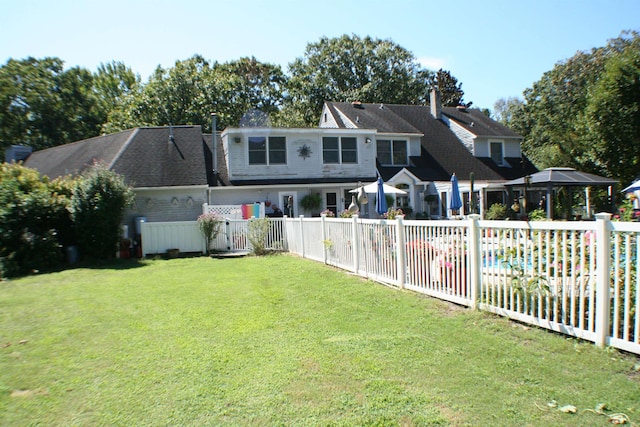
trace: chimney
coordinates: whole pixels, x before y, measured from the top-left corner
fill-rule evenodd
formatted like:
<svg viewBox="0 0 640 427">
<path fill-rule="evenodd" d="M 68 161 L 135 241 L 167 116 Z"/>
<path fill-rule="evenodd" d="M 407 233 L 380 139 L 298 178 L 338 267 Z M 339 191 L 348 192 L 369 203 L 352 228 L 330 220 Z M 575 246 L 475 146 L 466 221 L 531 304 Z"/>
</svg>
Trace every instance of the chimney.
<svg viewBox="0 0 640 427">
<path fill-rule="evenodd" d="M 436 88 L 432 88 L 430 94 L 430 107 L 431 115 L 437 119 L 441 119 L 442 106 L 439 92 Z"/>
</svg>

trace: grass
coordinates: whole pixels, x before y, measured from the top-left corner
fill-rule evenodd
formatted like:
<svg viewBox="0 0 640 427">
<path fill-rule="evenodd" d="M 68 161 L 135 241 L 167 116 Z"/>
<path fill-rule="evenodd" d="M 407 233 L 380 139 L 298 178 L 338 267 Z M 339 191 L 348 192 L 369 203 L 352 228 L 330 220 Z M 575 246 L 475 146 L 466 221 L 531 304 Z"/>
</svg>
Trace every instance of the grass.
<svg viewBox="0 0 640 427">
<path fill-rule="evenodd" d="M 548 332 L 411 293 L 394 290 L 310 261 L 284 255 L 230 259 L 198 258 L 121 263 L 97 268 L 80 268 L 0 283 L 0 426 L 163 426 L 275 425 L 298 426 L 441 426 L 610 425 L 608 417 L 588 410 L 606 402 L 609 413 L 625 413 L 636 426 L 640 421 L 640 376 L 636 358 Z M 547 405 L 552 401 L 578 408 L 574 415 Z"/>
</svg>

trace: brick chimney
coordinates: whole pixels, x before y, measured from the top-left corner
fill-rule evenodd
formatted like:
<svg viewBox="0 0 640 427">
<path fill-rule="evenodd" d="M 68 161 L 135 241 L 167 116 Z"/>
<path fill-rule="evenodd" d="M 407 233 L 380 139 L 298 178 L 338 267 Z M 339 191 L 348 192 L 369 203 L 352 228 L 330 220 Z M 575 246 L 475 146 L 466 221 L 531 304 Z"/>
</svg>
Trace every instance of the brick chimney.
<svg viewBox="0 0 640 427">
<path fill-rule="evenodd" d="M 431 114 L 434 118 L 439 119 L 441 118 L 442 107 L 440 95 L 436 88 L 432 88 L 430 94 L 430 108 Z"/>
</svg>

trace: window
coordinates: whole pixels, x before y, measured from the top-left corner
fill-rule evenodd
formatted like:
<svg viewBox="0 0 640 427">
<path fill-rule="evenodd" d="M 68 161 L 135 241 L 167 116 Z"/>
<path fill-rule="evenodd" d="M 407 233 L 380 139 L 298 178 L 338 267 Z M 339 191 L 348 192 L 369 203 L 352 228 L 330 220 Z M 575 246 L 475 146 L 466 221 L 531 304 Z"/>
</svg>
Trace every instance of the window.
<svg viewBox="0 0 640 427">
<path fill-rule="evenodd" d="M 342 163 L 349 163 L 353 164 L 357 163 L 357 142 L 355 137 L 342 137 L 341 140 L 341 145 Z"/>
<path fill-rule="evenodd" d="M 323 163 L 327 164 L 330 163 L 339 163 L 339 150 L 338 152 L 339 139 L 336 137 L 323 137 Z"/>
<path fill-rule="evenodd" d="M 259 136 L 261 137 L 249 137 L 248 140 L 249 144 L 248 148 L 249 152 L 249 164 L 255 165 L 278 164 L 286 164 L 286 137 L 268 137 L 270 138 Z"/>
<path fill-rule="evenodd" d="M 377 140 L 377 160 L 383 165 L 408 165 L 408 161 L 407 140 Z"/>
<path fill-rule="evenodd" d="M 249 164 L 267 164 L 266 159 L 266 137 L 248 137 L 249 160 Z"/>
<path fill-rule="evenodd" d="M 269 164 L 286 164 L 286 141 L 285 137 L 269 137 Z"/>
<path fill-rule="evenodd" d="M 503 165 L 503 146 L 502 142 L 490 142 L 490 155 L 492 159 L 496 164 L 500 166 Z"/>
<path fill-rule="evenodd" d="M 396 188 L 406 191 L 407 194 L 398 194 L 396 197 L 396 206 L 401 209 L 410 208 L 410 198 L 409 196 L 410 192 L 410 188 L 408 184 L 401 184 L 403 183 L 396 185 Z"/>
<path fill-rule="evenodd" d="M 358 162 L 357 153 L 357 139 L 354 137 L 344 137 L 340 138 L 336 137 L 323 137 L 323 163 L 328 164 L 354 164 Z"/>
</svg>

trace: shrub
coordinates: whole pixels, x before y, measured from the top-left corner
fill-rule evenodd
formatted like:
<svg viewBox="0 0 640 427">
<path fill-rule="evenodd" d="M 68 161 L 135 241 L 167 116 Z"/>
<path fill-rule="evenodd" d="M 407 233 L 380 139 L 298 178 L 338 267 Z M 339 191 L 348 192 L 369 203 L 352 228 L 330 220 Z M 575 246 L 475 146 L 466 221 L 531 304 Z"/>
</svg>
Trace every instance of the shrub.
<svg viewBox="0 0 640 427">
<path fill-rule="evenodd" d="M 402 209 L 397 209 L 390 207 L 392 208 L 388 208 L 388 211 L 383 214 L 383 217 L 386 219 L 393 220 L 397 218 L 399 216 L 404 215 Z"/>
<path fill-rule="evenodd" d="M 340 218 L 351 218 L 358 213 L 354 212 L 353 212 L 347 209 L 340 212 L 338 216 Z"/>
<path fill-rule="evenodd" d="M 252 248 L 252 253 L 256 255 L 264 255 L 268 252 L 266 246 L 271 224 L 270 218 L 263 218 L 259 219 L 253 219 L 249 221 L 248 226 L 248 236 L 247 236 Z"/>
<path fill-rule="evenodd" d="M 538 208 L 533 210 L 528 213 L 528 219 L 531 221 L 543 221 L 547 219 L 545 210 L 541 208 Z"/>
<path fill-rule="evenodd" d="M 221 226 L 223 218 L 215 213 L 207 213 L 199 216 L 197 220 L 199 228 L 205 239 L 206 245 L 206 250 L 207 256 L 210 252 L 211 242 L 216 239 L 220 231 Z"/>
<path fill-rule="evenodd" d="M 38 271 L 59 267 L 63 261 L 62 245 L 71 243 L 72 239 L 70 214 L 68 210 L 70 189 L 64 182 L 50 183 L 46 177 L 41 177 L 38 172 L 18 164 L 9 164 L 5 163 L 0 166 L 0 277 L 12 277 Z"/>
<path fill-rule="evenodd" d="M 496 203 L 491 205 L 487 211 L 485 215 L 487 220 L 503 220 L 509 218 L 509 209 L 504 205 L 500 203 Z"/>
<path fill-rule="evenodd" d="M 81 176 L 72 196 L 72 212 L 80 253 L 91 258 L 100 259 L 107 259 L 114 258 L 119 243 L 121 230 L 120 226 L 125 209 L 133 201 L 133 191 L 124 181 L 122 177 L 100 165 L 96 164 Z"/>
</svg>

